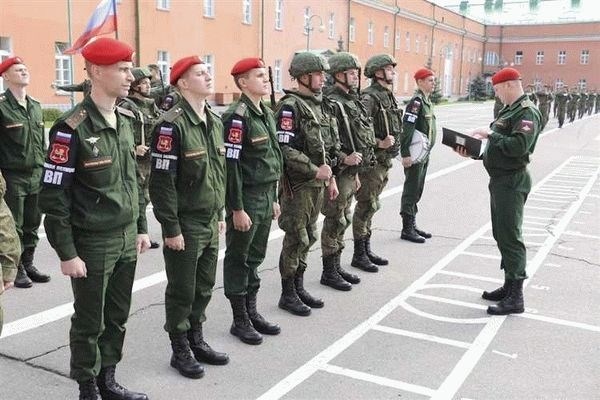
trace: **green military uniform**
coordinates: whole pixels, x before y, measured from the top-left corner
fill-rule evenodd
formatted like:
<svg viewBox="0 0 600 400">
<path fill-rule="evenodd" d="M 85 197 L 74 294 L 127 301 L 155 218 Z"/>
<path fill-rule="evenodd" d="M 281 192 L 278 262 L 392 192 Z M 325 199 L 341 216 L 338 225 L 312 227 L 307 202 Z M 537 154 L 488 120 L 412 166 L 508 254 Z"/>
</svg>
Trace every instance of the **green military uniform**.
<svg viewBox="0 0 600 400">
<path fill-rule="evenodd" d="M 525 93 L 529 100 L 532 101 L 536 106 L 538 103 L 538 98 L 535 92 L 531 91 Z M 534 85 L 530 85 L 531 88 Z"/>
<path fill-rule="evenodd" d="M 223 126 L 219 117 L 206 106 L 205 110 L 206 120 L 201 119 L 185 98 L 177 105 L 162 116 L 155 127 L 151 149 L 152 161 L 150 183 L 150 193 L 156 218 L 161 223 L 163 237 L 172 238 L 182 234 L 185 241 L 185 251 L 176 251 L 164 246 L 163 251 L 168 282 L 165 295 L 166 318 L 165 331 L 174 334 L 182 334 L 206 321 L 205 310 L 212 296 L 218 256 L 218 221 L 222 221 L 225 196 L 225 150 L 223 140 Z"/>
<path fill-rule="evenodd" d="M 134 114 L 117 106 L 116 113 L 116 129 L 109 125 L 90 97 L 86 96 L 83 101 L 56 121 L 50 132 L 50 145 L 43 172 L 43 187 L 40 197 L 40 207 L 46 215 L 44 224 L 48 239 L 62 261 L 68 261 L 78 256 L 85 262 L 87 278 L 71 278 L 74 300 L 74 312 L 70 333 L 71 361 L 71 376 L 80 383 L 97 377 L 100 368 L 116 365 L 121 359 L 125 328 L 129 313 L 136 263 L 136 235 L 146 232 L 145 214 L 139 210 L 144 197 L 138 192 L 133 131 Z"/>
<path fill-rule="evenodd" d="M 543 130 L 547 123 L 549 119 L 550 108 L 550 104 L 553 98 L 550 93 L 547 93 L 543 91 L 539 91 L 536 95 L 538 99 L 538 108 L 540 112 L 542 117 L 540 130 Z"/>
<path fill-rule="evenodd" d="M 68 92 L 81 92 L 86 96 L 90 94 L 91 90 L 91 81 L 88 79 L 86 79 L 80 83 L 77 84 L 59 85 L 56 86 L 56 89 Z"/>
<path fill-rule="evenodd" d="M 556 95 L 555 99 L 555 103 L 557 106 L 557 116 L 560 129 L 563 126 L 565 119 L 567 107 L 567 103 L 569 102 L 571 97 L 568 92 L 561 92 Z"/>
<path fill-rule="evenodd" d="M 587 102 L 588 94 L 584 92 L 583 91 L 580 95 L 577 105 L 578 114 L 578 118 L 581 119 L 585 113 Z"/>
<path fill-rule="evenodd" d="M 586 108 L 588 115 L 590 115 L 593 113 L 595 101 L 597 94 L 595 93 L 590 93 L 588 96 Z"/>
<path fill-rule="evenodd" d="M 491 212 L 493 234 L 501 254 L 501 267 L 504 271 L 506 280 L 521 280 L 526 278 L 526 251 L 522 236 L 522 225 L 524 205 L 531 187 L 531 178 L 526 168 L 529 161 L 529 156 L 534 150 L 538 136 L 541 130 L 541 116 L 534 104 L 523 95 L 508 107 L 504 108 L 498 117 L 491 125 L 493 133 L 489 136 L 488 144 L 483 155 L 483 163 L 490 177 L 489 188 L 490 192 Z"/>
<path fill-rule="evenodd" d="M 575 120 L 577 112 L 577 106 L 579 101 L 580 95 L 580 93 L 573 91 L 572 91 L 570 95 L 570 97 L 567 104 L 567 114 L 569 118 L 569 122 L 573 122 Z"/>
<path fill-rule="evenodd" d="M 13 217 L 10 210 L 3 199 L 6 189 L 6 184 L 0 172 L 0 296 L 4 289 L 3 283 L 14 281 L 17 271 L 21 249 L 19 237 L 16 231 Z M 3 319 L 3 312 L 1 302 L 0 304 L 0 334 L 2 333 Z"/>
<path fill-rule="evenodd" d="M 493 109 L 493 113 L 494 119 L 497 118 L 497 117 L 504 106 L 504 105 L 499 97 L 495 96 L 495 100 Z"/>
<path fill-rule="evenodd" d="M 283 165 L 282 155 L 277 141 L 274 114 L 261 100 L 260 108 L 256 107 L 246 95 L 242 94 L 240 100 L 233 103 L 223 115 L 227 167 L 226 214 L 227 229 L 226 234 L 226 242 L 227 246 L 224 261 L 224 290 L 227 297 L 259 292 L 260 280 L 258 273 L 258 267 L 265 258 L 269 234 L 273 217 L 273 205 L 277 200 L 277 183 L 281 175 Z M 251 219 L 252 224 L 249 231 L 243 232 L 233 228 L 232 210 L 244 210 Z"/>
</svg>

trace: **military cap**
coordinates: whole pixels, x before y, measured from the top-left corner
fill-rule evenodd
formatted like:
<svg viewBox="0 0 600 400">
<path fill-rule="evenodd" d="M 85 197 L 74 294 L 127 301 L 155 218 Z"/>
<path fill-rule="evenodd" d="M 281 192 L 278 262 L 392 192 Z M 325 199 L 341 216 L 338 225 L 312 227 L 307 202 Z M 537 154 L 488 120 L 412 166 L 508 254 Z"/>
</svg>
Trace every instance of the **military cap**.
<svg viewBox="0 0 600 400">
<path fill-rule="evenodd" d="M 191 56 L 185 57 L 179 60 L 173 65 L 171 69 L 170 80 L 170 85 L 176 85 L 180 77 L 192 66 L 198 64 L 203 64 L 203 62 L 198 55 Z"/>
<path fill-rule="evenodd" d="M 23 62 L 21 58 L 16 56 L 8 58 L 1 63 L 0 64 L 0 75 L 2 74 L 9 69 L 12 65 L 19 64 L 23 64 Z"/>
<path fill-rule="evenodd" d="M 508 67 L 502 69 L 492 76 L 492 84 L 495 85 L 503 82 L 515 80 L 521 80 L 521 75 L 517 70 L 513 68 Z"/>
<path fill-rule="evenodd" d="M 231 75 L 234 76 L 244 73 L 256 68 L 265 68 L 264 62 L 259 58 L 246 58 L 237 62 L 233 67 L 231 71 Z"/>
<path fill-rule="evenodd" d="M 144 78 L 148 78 L 152 77 L 150 71 L 146 68 L 140 67 L 136 67 L 138 68 L 133 68 L 131 72 L 134 77 L 134 82 L 140 81 Z"/>
<path fill-rule="evenodd" d="M 374 76 L 376 71 L 380 70 L 389 65 L 396 66 L 397 64 L 395 60 L 391 55 L 385 54 L 380 54 L 373 56 L 369 59 L 365 65 L 364 74 L 366 77 L 371 78 Z"/>
<path fill-rule="evenodd" d="M 418 70 L 417 70 L 414 75 L 414 79 L 417 80 L 425 79 L 429 77 L 434 75 L 433 71 L 427 68 L 422 68 Z"/>
<path fill-rule="evenodd" d="M 125 43 L 111 38 L 100 38 L 90 43 L 84 47 L 81 53 L 85 60 L 96 65 L 111 65 L 122 61 L 131 62 L 133 57 L 134 51 L 132 47 Z"/>
</svg>

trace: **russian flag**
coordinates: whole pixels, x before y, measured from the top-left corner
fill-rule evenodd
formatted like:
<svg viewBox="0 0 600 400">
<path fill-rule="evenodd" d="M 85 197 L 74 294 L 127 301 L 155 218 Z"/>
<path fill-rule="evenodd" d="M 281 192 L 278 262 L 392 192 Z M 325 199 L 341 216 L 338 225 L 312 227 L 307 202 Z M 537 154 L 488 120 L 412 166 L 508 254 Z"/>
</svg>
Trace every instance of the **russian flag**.
<svg viewBox="0 0 600 400">
<path fill-rule="evenodd" d="M 116 31 L 117 27 L 116 0 L 101 0 L 100 2 L 94 11 L 88 23 L 84 32 L 69 49 L 64 51 L 65 54 L 73 54 L 78 52 L 93 38 L 100 35 L 111 33 Z"/>
</svg>

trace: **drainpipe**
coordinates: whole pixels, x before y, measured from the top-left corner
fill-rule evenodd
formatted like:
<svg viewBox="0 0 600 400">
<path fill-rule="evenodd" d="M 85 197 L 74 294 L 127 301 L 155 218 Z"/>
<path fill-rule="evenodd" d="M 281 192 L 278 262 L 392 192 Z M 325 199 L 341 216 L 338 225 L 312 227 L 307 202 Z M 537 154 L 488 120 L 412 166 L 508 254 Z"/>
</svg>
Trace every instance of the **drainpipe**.
<svg viewBox="0 0 600 400">
<path fill-rule="evenodd" d="M 466 17 L 464 15 L 463 18 L 463 31 L 461 37 L 461 50 L 460 59 L 459 80 L 459 86 L 461 86 L 463 73 L 464 53 L 464 39 L 467 32 L 465 26 Z M 462 91 L 462 86 L 459 90 L 459 95 Z"/>
<path fill-rule="evenodd" d="M 395 0 L 395 2 L 396 12 L 394 13 L 393 30 L 394 39 L 393 42 L 393 48 L 392 55 L 395 59 L 396 54 L 397 42 L 398 35 L 396 34 L 397 32 L 397 17 L 401 11 L 398 5 L 398 0 Z"/>
<path fill-rule="evenodd" d="M 349 52 L 350 52 L 350 31 L 351 11 L 351 1 L 353 0 L 347 0 L 347 38 L 346 43 L 347 41 L 347 47 L 346 51 Z"/>
<path fill-rule="evenodd" d="M 140 4 L 139 0 L 135 0 L 135 35 L 136 57 L 136 62 L 137 66 L 141 66 L 141 36 L 140 32 L 141 20 Z"/>
<path fill-rule="evenodd" d="M 435 3 L 431 3 L 433 8 L 432 17 L 434 22 L 431 29 L 431 39 L 429 53 L 429 57 L 427 62 L 427 66 L 430 70 L 432 66 L 433 49 L 434 41 L 434 37 L 435 27 L 437 26 L 438 22 L 435 17 L 435 13 L 436 7 Z"/>
</svg>

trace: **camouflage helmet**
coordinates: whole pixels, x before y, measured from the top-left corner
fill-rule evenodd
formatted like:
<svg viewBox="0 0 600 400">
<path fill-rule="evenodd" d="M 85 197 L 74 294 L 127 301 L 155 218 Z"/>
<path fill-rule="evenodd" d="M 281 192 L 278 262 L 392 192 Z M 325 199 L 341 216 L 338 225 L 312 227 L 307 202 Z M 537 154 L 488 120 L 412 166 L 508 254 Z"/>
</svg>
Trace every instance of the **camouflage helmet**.
<svg viewBox="0 0 600 400">
<path fill-rule="evenodd" d="M 147 68 L 141 67 L 136 67 L 138 68 L 134 68 L 131 70 L 133 77 L 134 75 L 134 82 L 140 81 L 141 79 L 146 78 L 151 78 L 151 74 L 149 70 Z"/>
<path fill-rule="evenodd" d="M 323 56 L 310 52 L 301 52 L 294 55 L 290 65 L 289 72 L 292 77 L 297 78 L 305 74 L 316 72 L 326 71 L 329 67 L 327 60 Z"/>
<path fill-rule="evenodd" d="M 361 68 L 360 62 L 356 56 L 350 53 L 346 52 L 340 52 L 331 56 L 328 61 L 330 67 L 328 71 L 329 74 L 333 75 L 339 72 L 342 72 L 351 69 L 357 69 Z"/>
<path fill-rule="evenodd" d="M 391 55 L 385 54 L 381 54 L 370 57 L 366 64 L 364 71 L 364 75 L 369 78 L 374 78 L 375 72 L 382 69 L 388 65 L 396 66 L 397 64 L 395 60 Z"/>
</svg>

